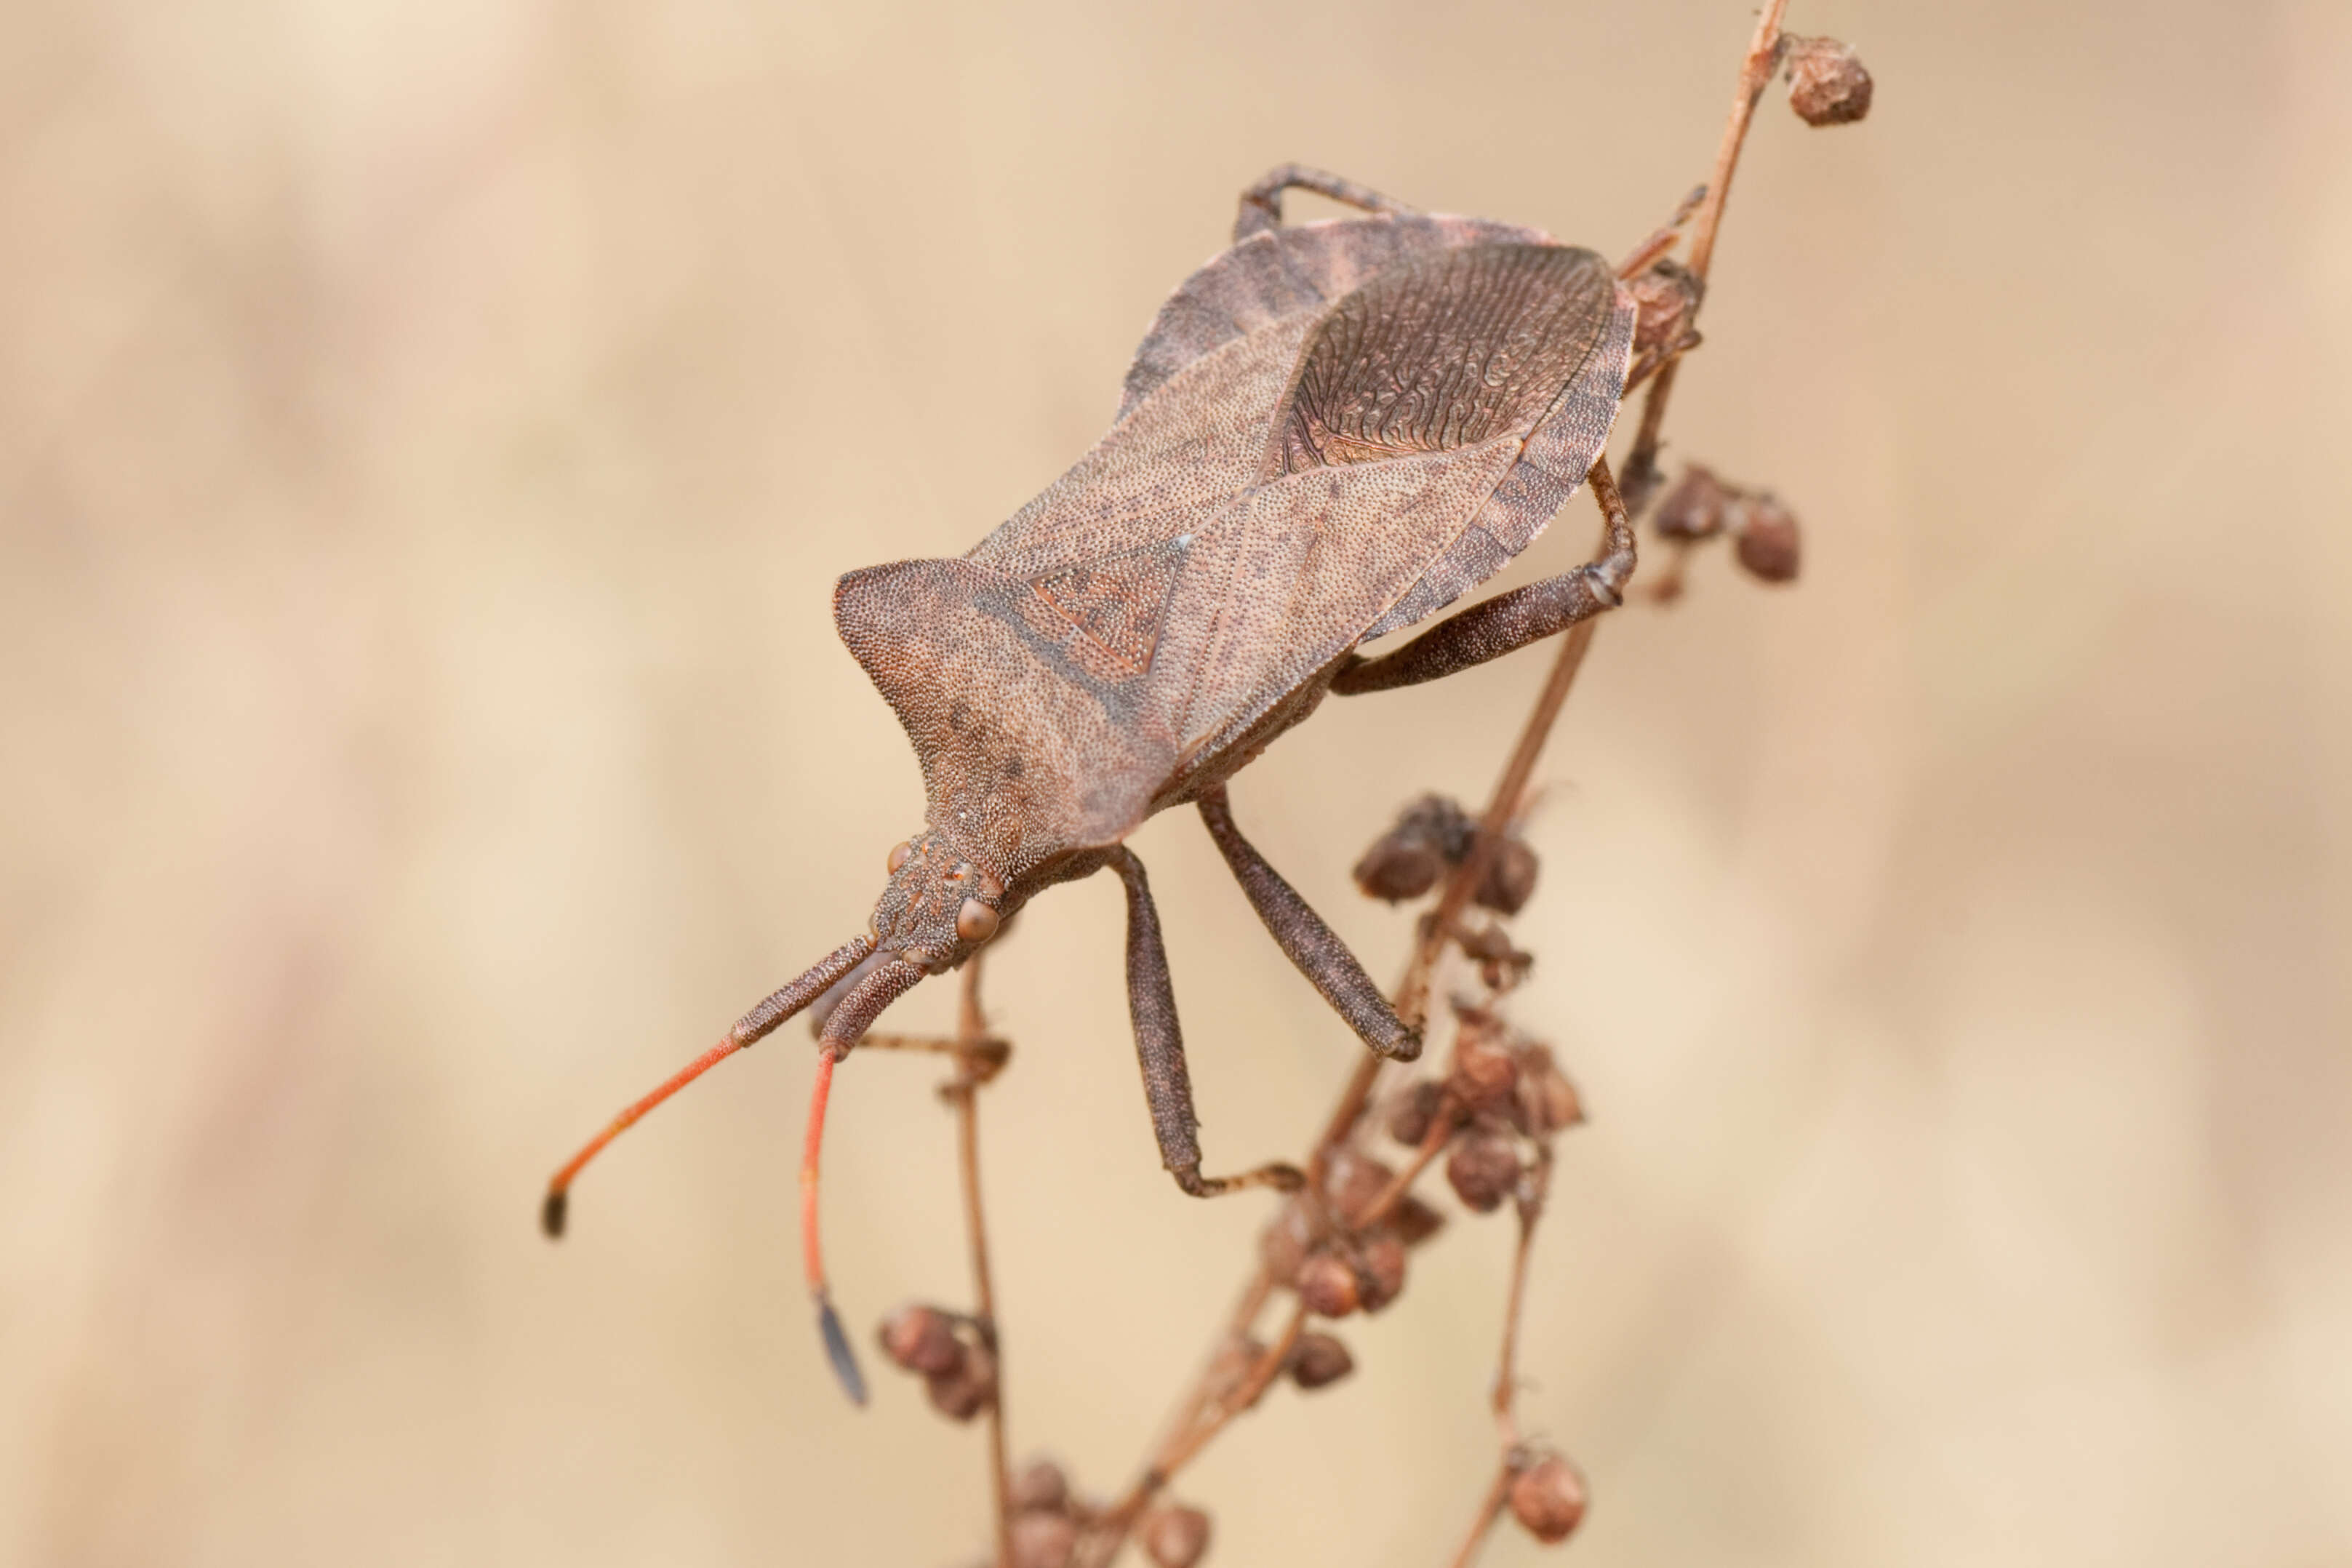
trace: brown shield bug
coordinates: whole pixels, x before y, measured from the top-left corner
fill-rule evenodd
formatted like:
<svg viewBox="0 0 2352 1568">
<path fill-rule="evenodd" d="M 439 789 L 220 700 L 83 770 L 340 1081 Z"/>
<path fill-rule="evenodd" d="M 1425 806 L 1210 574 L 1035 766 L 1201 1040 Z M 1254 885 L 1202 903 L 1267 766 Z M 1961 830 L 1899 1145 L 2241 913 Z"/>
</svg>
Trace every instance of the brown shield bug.
<svg viewBox="0 0 2352 1568">
<path fill-rule="evenodd" d="M 1122 841 L 1153 813 L 1191 802 L 1276 942 L 1374 1052 L 1411 1060 L 1421 1047 L 1352 953 L 1243 836 L 1227 807 L 1226 781 L 1325 699 L 1428 681 L 1507 653 L 1617 605 L 1635 565 L 1633 531 L 1601 456 L 1629 378 L 1638 309 L 1609 262 L 1528 227 L 1419 212 L 1329 174 L 1285 165 L 1243 194 L 1232 247 L 1192 275 L 1163 306 L 1130 367 L 1115 426 L 1066 474 L 961 557 L 876 566 L 841 578 L 834 604 L 840 636 L 908 729 L 927 785 L 927 826 L 887 856 L 888 879 L 866 931 L 743 1016 L 717 1045 L 622 1114 L 552 1177 L 541 1215 L 549 1235 L 562 1233 L 568 1184 L 613 1136 L 724 1057 L 752 1044 L 829 992 L 803 1170 L 804 1263 L 829 1354 L 854 1398 L 863 1386 L 826 1290 L 817 1237 L 817 1158 L 833 1069 L 887 1005 L 925 977 L 958 967 L 1038 891 L 1108 868 L 1127 892 L 1127 987 L 1147 1099 L 1163 1163 L 1187 1194 L 1301 1182 L 1288 1164 L 1206 1177 L 1160 928 L 1142 865 Z M 1358 645 L 1425 619 L 1489 577 L 1533 540 L 1589 473 L 1607 522 L 1602 546 L 1587 564 L 1460 611 L 1394 652 L 1367 659 Z M 1334 197 L 1368 216 L 1285 227 L 1280 196 L 1294 186 Z"/>
</svg>

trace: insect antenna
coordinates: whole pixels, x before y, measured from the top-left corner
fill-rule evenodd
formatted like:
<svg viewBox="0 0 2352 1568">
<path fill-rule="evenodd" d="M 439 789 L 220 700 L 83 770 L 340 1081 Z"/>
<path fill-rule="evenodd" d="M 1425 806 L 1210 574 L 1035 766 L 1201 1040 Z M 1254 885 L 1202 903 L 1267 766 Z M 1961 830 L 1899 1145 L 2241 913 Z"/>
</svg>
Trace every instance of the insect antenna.
<svg viewBox="0 0 2352 1568">
<path fill-rule="evenodd" d="M 610 1142 L 646 1114 L 727 1057 L 751 1045 L 810 1005 L 835 982 L 875 950 L 876 938 L 866 934 L 843 946 L 767 998 L 739 1020 L 721 1040 L 646 1096 L 625 1108 L 605 1129 L 590 1141 L 552 1175 L 542 1203 L 541 1226 L 551 1239 L 563 1235 L 567 1216 L 569 1187 L 583 1168 Z"/>
<path fill-rule="evenodd" d="M 818 1062 L 808 1114 L 801 1176 L 803 1267 L 827 1358 L 848 1399 L 861 1406 L 866 1402 L 866 1384 L 831 1296 L 822 1257 L 819 1193 L 821 1147 L 834 1070 L 838 1062 L 889 1004 L 924 977 L 924 970 L 911 962 L 897 958 L 866 975 L 834 1009 L 820 1037 Z"/>
</svg>

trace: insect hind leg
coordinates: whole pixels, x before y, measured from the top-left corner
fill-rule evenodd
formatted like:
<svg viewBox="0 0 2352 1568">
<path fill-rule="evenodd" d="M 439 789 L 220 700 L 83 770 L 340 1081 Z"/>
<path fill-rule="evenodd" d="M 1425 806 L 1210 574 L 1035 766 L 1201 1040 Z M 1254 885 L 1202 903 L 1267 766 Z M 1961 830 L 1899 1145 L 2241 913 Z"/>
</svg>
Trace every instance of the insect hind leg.
<svg viewBox="0 0 2352 1568">
<path fill-rule="evenodd" d="M 1255 235 L 1282 226 L 1282 195 L 1286 189 L 1305 189 L 1373 214 L 1410 214 L 1417 209 L 1360 184 L 1308 165 L 1286 163 L 1272 170 L 1242 193 L 1232 239 L 1237 244 Z"/>
<path fill-rule="evenodd" d="M 1498 595 L 1454 614 L 1403 647 L 1376 659 L 1354 658 L 1334 679 L 1330 690 L 1342 696 L 1385 690 L 1437 679 L 1517 650 L 1620 605 L 1635 566 L 1635 539 L 1628 513 L 1605 459 L 1596 458 L 1587 478 L 1607 521 L 1602 542 L 1591 561 L 1570 572 Z"/>
<path fill-rule="evenodd" d="M 1233 1176 L 1205 1177 L 1201 1174 L 1202 1152 L 1197 1137 L 1198 1122 L 1159 920 L 1141 863 L 1131 852 L 1119 846 L 1106 860 L 1125 885 L 1129 913 L 1127 966 L 1131 1017 L 1150 1112 L 1164 1163 L 1182 1192 L 1202 1198 L 1257 1186 L 1293 1191 L 1306 1184 L 1303 1173 L 1289 1163 L 1271 1163 Z"/>
</svg>

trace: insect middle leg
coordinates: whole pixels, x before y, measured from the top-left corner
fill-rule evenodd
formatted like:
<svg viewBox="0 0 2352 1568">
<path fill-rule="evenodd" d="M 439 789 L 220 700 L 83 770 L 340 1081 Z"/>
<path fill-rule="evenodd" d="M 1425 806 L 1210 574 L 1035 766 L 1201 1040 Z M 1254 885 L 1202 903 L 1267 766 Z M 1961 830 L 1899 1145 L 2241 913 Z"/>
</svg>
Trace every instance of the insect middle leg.
<svg viewBox="0 0 2352 1568">
<path fill-rule="evenodd" d="M 1352 952 L 1241 833 L 1232 816 L 1225 789 L 1220 784 L 1199 795 L 1196 802 L 1210 833 L 1255 910 L 1286 955 L 1366 1044 L 1380 1056 L 1404 1061 L 1419 1057 L 1422 1043 L 1418 1033 L 1401 1020 Z"/>
<path fill-rule="evenodd" d="M 1287 1163 L 1271 1163 L 1231 1177 L 1202 1177 L 1196 1111 L 1160 923 L 1141 862 L 1121 845 L 1107 859 L 1124 885 L 1128 906 L 1127 972 L 1132 1023 L 1149 1108 L 1164 1163 L 1184 1193 L 1206 1197 L 1258 1185 L 1293 1191 L 1304 1185 L 1304 1174 Z"/>
<path fill-rule="evenodd" d="M 1270 171 L 1241 195 L 1233 238 L 1236 244 L 1256 234 L 1282 226 L 1282 193 L 1290 188 L 1306 189 L 1370 213 L 1407 214 L 1416 210 L 1371 188 L 1319 169 L 1287 163 Z"/>
<path fill-rule="evenodd" d="M 1591 561 L 1570 572 L 1503 594 L 1457 613 L 1400 648 L 1377 659 L 1357 658 L 1342 668 L 1329 689 L 1343 696 L 1388 689 L 1438 679 L 1515 651 L 1619 605 L 1635 565 L 1635 534 L 1605 458 L 1595 459 L 1587 478 L 1607 521 L 1602 543 Z"/>
</svg>

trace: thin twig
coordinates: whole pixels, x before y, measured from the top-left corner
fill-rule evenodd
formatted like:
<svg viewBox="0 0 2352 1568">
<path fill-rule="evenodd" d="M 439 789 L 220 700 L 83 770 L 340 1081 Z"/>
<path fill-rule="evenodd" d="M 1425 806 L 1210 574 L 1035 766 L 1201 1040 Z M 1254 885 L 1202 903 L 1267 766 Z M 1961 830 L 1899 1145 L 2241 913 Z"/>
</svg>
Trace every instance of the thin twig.
<svg viewBox="0 0 2352 1568">
<path fill-rule="evenodd" d="M 1516 1200 L 1518 1231 L 1506 1306 L 1505 1319 L 1492 1404 L 1507 1460 L 1521 1440 L 1515 1414 L 1518 1384 L 1516 1365 L 1531 1248 L 1537 1226 L 1542 1216 L 1554 1163 L 1549 1140 L 1538 1140 L 1535 1164 L 1523 1177 Z"/>
<path fill-rule="evenodd" d="M 1423 920 L 1414 951 L 1393 996 L 1398 1016 L 1412 1028 L 1424 1026 L 1435 969 L 1472 891 L 1479 885 L 1507 827 L 1522 809 L 1534 771 L 1597 629 L 1597 617 L 1570 626 L 1485 810 L 1470 853 L 1447 879 L 1435 910 Z M 1229 1348 L 1245 1336 L 1277 1283 L 1260 1259 L 1209 1363 L 1185 1394 L 1155 1453 L 1128 1493 L 1100 1517 L 1085 1561 L 1100 1566 L 1115 1558 L 1142 1511 L 1179 1469 L 1242 1412 L 1254 1405 L 1279 1372 L 1306 1322 L 1306 1307 L 1295 1305 L 1279 1341 L 1262 1354 L 1242 1383 L 1220 1400 L 1211 1384 Z M 1549 1184 L 1551 1156 L 1545 1146 L 1520 1205 L 1520 1223 L 1494 1399 L 1505 1447 L 1497 1475 L 1453 1563 L 1459 1568 L 1473 1563 L 1507 1500 L 1516 1460 L 1516 1360 L 1529 1248 Z M 1689 268 L 1704 281 L 1734 170 L 1758 99 L 1777 64 L 1784 0 L 1767 0 L 1741 72 L 1741 85 L 1710 179 L 1699 198 Z M 1309 1156 L 1312 1193 L 1320 1199 L 1332 1157 L 1351 1137 L 1378 1084 L 1382 1058 L 1366 1056 L 1351 1072 Z M 1641 372 L 1653 380 L 1627 476 L 1650 488 L 1660 429 L 1682 353 L 1696 344 L 1693 332 Z M 1452 1136 L 1451 1117 L 1442 1112 L 1409 1163 L 1377 1197 L 1366 1218 L 1371 1223 L 1391 1214 Z M 1625 505 L 1605 457 L 1596 458 L 1589 478 L 1605 520 Z M 1690 211 L 1687 200 L 1673 223 L 1638 248 L 1628 266 L 1647 264 L 1664 253 Z"/>
<path fill-rule="evenodd" d="M 1460 1131 L 1456 1115 L 1458 1105 L 1450 1096 L 1442 1100 L 1427 1131 L 1411 1157 L 1354 1223 L 1357 1230 L 1369 1229 L 1391 1218 L 1420 1175 Z"/>
<path fill-rule="evenodd" d="M 1512 820 L 1519 814 L 1536 764 L 1597 630 L 1599 617 L 1589 617 L 1571 626 L 1487 805 L 1469 855 L 1447 881 L 1435 910 L 1423 929 L 1421 941 L 1397 998 L 1396 1012 L 1408 1024 L 1418 1028 L 1425 1020 L 1431 983 L 1437 959 L 1472 893 L 1481 881 Z M 1621 502 L 1606 458 L 1596 458 L 1587 479 L 1606 518 Z"/>
<path fill-rule="evenodd" d="M 1278 1337 L 1255 1359 L 1239 1380 L 1221 1394 L 1204 1379 L 1197 1389 L 1192 1419 L 1171 1428 L 1129 1490 L 1102 1513 L 1087 1563 L 1106 1565 L 1116 1556 L 1147 1506 L 1186 1464 L 1238 1415 L 1254 1407 L 1286 1364 L 1304 1327 L 1308 1311 L 1302 1303 L 1294 1308 Z"/>
<path fill-rule="evenodd" d="M 1630 279 L 1643 271 L 1672 249 L 1691 216 L 1706 197 L 1708 186 L 1701 185 L 1693 189 L 1684 199 L 1668 223 L 1655 231 L 1618 265 L 1617 273 L 1620 279 Z"/>
<path fill-rule="evenodd" d="M 1693 233 L 1688 268 L 1703 285 L 1706 279 L 1725 205 L 1755 107 L 1779 62 L 1781 22 L 1788 0 L 1767 0 L 1743 62 L 1738 85 Z M 1664 416 L 1681 361 L 1667 362 L 1647 395 L 1636 440 L 1625 466 L 1626 489 L 1633 496 L 1636 511 L 1642 509 L 1656 487 L 1656 457 Z"/>
<path fill-rule="evenodd" d="M 991 1041 L 979 997 L 983 953 L 974 953 L 963 965 L 956 1038 L 959 1075 L 942 1091 L 955 1107 L 958 1127 L 960 1180 L 973 1274 L 975 1312 L 996 1363 L 995 1391 L 985 1408 L 998 1568 L 1012 1568 L 1010 1481 L 1003 1408 L 1004 1359 L 997 1322 L 986 1227 L 980 1184 L 978 1149 L 978 1089 L 1003 1065 L 1003 1050 L 990 1053 Z"/>
<path fill-rule="evenodd" d="M 1506 1502 L 1513 1475 L 1512 1468 L 1507 1463 L 1498 1468 L 1496 1478 L 1480 1504 L 1468 1532 L 1450 1561 L 1450 1568 L 1469 1568 L 1475 1561 Z"/>
<path fill-rule="evenodd" d="M 1502 1450 L 1496 1476 L 1453 1562 L 1453 1568 L 1472 1568 L 1506 1502 L 1521 1453 L 1516 1407 L 1517 1390 L 1517 1360 L 1532 1241 L 1545 1205 L 1553 1166 L 1549 1141 L 1538 1140 L 1536 1164 L 1524 1174 L 1516 1205 L 1519 1225 L 1491 1402 Z M 1739 83 L 1693 235 L 1689 268 L 1703 285 L 1707 273 L 1730 184 L 1756 104 L 1779 63 L 1784 0 L 1767 0 L 1742 65 Z M 1641 504 L 1654 487 L 1656 454 L 1664 415 L 1681 361 L 1677 356 L 1664 363 L 1648 394 L 1636 444 L 1627 464 L 1628 485 Z M 1574 627 L 1543 697 L 1556 706 L 1582 653 L 1573 643 L 1576 632 L 1590 634 L 1595 623 L 1589 620 Z M 1491 808 L 1464 873 L 1484 875 L 1480 854 L 1508 818 L 1496 819 Z M 1506 784 L 1518 776 L 1515 788 L 1497 787 L 1497 805 L 1525 786 L 1520 754 L 1515 753 Z M 1531 721 L 1528 733 L 1537 737 L 1532 747 L 1521 742 L 1528 771 L 1542 731 Z M 1443 933 L 1458 910 L 1442 904 L 1434 931 Z M 1607 478 L 1605 464 L 1596 464 L 1596 496 Z"/>
</svg>

